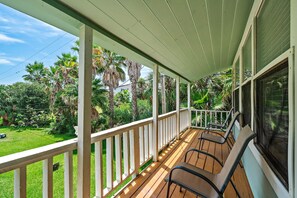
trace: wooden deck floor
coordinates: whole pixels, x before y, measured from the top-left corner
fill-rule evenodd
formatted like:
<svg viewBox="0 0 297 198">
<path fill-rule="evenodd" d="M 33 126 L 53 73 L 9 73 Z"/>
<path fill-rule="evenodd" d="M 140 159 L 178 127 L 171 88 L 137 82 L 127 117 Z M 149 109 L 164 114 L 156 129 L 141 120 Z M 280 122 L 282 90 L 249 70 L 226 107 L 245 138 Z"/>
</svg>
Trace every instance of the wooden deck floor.
<svg viewBox="0 0 297 198">
<path fill-rule="evenodd" d="M 167 184 L 164 179 L 172 167 L 179 162 L 184 160 L 184 153 L 190 148 L 194 147 L 198 148 L 199 142 L 197 137 L 201 131 L 192 129 L 184 133 L 180 141 L 175 141 L 172 145 L 162 152 L 159 159 L 159 162 L 155 162 L 140 175 L 119 194 L 118 197 L 137 197 L 141 198 L 146 197 L 166 197 Z M 188 158 L 188 162 L 213 173 L 218 173 L 221 169 L 219 164 L 209 157 L 206 157 L 200 154 L 199 160 L 196 153 L 192 153 Z M 232 178 L 240 193 L 241 197 L 253 197 L 252 193 L 243 168 L 238 166 Z M 204 145 L 203 150 L 213 154 L 220 159 L 226 160 L 226 158 L 229 152 L 227 145 L 221 145 L 205 142 Z M 175 184 L 172 184 L 170 188 L 171 192 L 171 197 L 197 197 L 190 192 L 185 190 L 179 191 Z M 235 192 L 230 183 L 225 192 L 224 197 L 231 198 L 236 196 Z"/>
</svg>

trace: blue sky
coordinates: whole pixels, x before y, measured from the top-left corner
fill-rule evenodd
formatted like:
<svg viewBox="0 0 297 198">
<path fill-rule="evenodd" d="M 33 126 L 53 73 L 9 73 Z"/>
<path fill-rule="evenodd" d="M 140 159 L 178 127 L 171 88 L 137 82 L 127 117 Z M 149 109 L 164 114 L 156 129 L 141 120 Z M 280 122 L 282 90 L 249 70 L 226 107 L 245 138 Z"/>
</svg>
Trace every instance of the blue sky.
<svg viewBox="0 0 297 198">
<path fill-rule="evenodd" d="M 11 84 L 19 81 L 23 81 L 22 76 L 26 73 L 25 70 L 26 65 L 35 61 L 43 62 L 45 66 L 51 66 L 57 59 L 56 57 L 63 52 L 69 52 L 73 54 L 71 47 L 78 38 L 72 35 L 36 19 L 11 8 L 0 3 L 0 84 Z M 142 68 L 142 76 L 146 76 L 151 70 L 148 68 Z"/>
<path fill-rule="evenodd" d="M 4 5 L 0 3 L 0 84 L 11 84 L 18 81 L 23 81 L 22 77 L 25 73 L 25 66 L 30 63 L 34 62 L 36 60 L 42 62 L 47 66 L 52 65 L 56 60 L 56 56 L 61 54 L 63 52 L 71 52 L 70 48 L 77 39 L 76 37 L 63 31 L 31 17 Z"/>
</svg>

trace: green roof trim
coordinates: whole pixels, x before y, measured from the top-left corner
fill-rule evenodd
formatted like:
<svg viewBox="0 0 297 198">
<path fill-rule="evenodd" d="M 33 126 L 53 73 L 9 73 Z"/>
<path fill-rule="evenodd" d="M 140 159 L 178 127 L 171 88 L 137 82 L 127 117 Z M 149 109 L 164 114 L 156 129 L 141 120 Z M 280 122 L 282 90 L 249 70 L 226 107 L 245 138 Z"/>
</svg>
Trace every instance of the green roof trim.
<svg viewBox="0 0 297 198">
<path fill-rule="evenodd" d="M 83 15 L 79 13 L 70 7 L 59 1 L 53 0 L 43 0 L 43 1 L 61 11 L 76 19 L 86 25 L 87 25 L 97 31 L 111 39 L 124 46 L 127 48 L 151 61 L 165 69 L 182 78 L 189 82 L 191 82 L 189 79 L 181 75 L 175 71 L 164 65 L 149 55 L 122 39 L 117 36 L 96 23 Z"/>
</svg>

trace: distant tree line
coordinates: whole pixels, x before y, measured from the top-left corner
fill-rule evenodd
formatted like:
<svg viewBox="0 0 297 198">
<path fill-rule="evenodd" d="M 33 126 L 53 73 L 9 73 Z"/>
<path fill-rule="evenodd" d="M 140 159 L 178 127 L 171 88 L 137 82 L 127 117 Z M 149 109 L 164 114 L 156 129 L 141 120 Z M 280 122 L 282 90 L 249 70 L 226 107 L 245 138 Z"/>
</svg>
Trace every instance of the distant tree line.
<svg viewBox="0 0 297 198">
<path fill-rule="evenodd" d="M 34 61 L 26 66 L 26 73 L 23 77 L 25 82 L 20 82 L 10 85 L 0 85 L 0 118 L 3 126 L 24 127 L 49 127 L 49 133 L 74 133 L 74 128 L 77 124 L 78 86 L 78 65 L 77 56 L 70 53 L 62 53 L 57 60 L 52 66 L 46 66 L 41 62 Z M 152 116 L 152 73 L 145 79 L 140 77 L 140 73 L 142 65 L 101 47 L 97 45 L 93 45 L 92 68 L 92 114 L 91 118 L 92 128 L 92 132 L 109 128 Z M 191 93 L 192 103 L 195 108 L 223 108 L 228 109 L 230 105 L 230 95 L 232 84 L 232 76 L 231 69 L 223 72 L 204 78 L 191 84 Z M 158 96 L 160 113 L 165 113 L 176 109 L 176 85 L 175 80 L 167 76 L 160 75 L 160 82 L 161 88 Z M 114 95 L 114 90 L 118 87 L 120 82 L 126 80 L 125 69 L 131 83 L 131 94 L 126 89 Z M 181 106 L 187 107 L 187 87 L 183 83 L 180 88 L 181 92 L 180 94 Z M 72 49 L 76 55 L 79 51 L 79 44 L 77 41 L 75 45 Z M 166 97 L 166 101 L 161 99 Z"/>
</svg>

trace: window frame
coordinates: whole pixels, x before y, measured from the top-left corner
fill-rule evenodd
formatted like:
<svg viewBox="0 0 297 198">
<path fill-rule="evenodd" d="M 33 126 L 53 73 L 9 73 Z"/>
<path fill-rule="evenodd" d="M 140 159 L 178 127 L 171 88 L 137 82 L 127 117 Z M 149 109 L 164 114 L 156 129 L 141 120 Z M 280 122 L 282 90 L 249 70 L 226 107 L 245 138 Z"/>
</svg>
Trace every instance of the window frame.
<svg viewBox="0 0 297 198">
<path fill-rule="evenodd" d="M 284 176 L 282 174 L 283 171 L 278 169 L 277 165 L 273 162 L 274 158 L 269 152 L 268 153 L 264 147 L 260 144 L 258 139 L 259 131 L 257 131 L 257 126 L 255 125 L 256 126 L 254 130 L 257 134 L 256 138 L 254 140 L 254 144 L 255 146 L 261 154 L 262 156 L 266 161 L 269 166 L 277 177 L 282 183 L 287 190 L 288 190 L 289 186 L 289 140 L 289 134 L 290 132 L 288 128 L 288 154 L 287 152 L 288 158 L 288 162 L 287 167 L 288 171 L 287 176 L 287 182 Z M 288 102 L 289 104 L 289 62 L 288 58 L 285 58 L 285 59 L 276 64 L 277 65 L 272 66 L 261 75 L 260 74 L 257 78 L 256 77 L 254 81 L 255 86 L 257 83 L 256 81 L 261 79 L 267 76 L 268 73 L 273 72 L 272 75 L 276 72 L 285 68 L 287 68 L 288 70 Z M 254 109 L 257 107 L 257 90 L 254 98 L 255 102 L 255 107 Z M 284 63 L 287 62 L 288 66 L 288 67 L 283 67 L 282 64 Z M 256 113 L 255 110 L 254 110 L 254 114 Z"/>
</svg>

